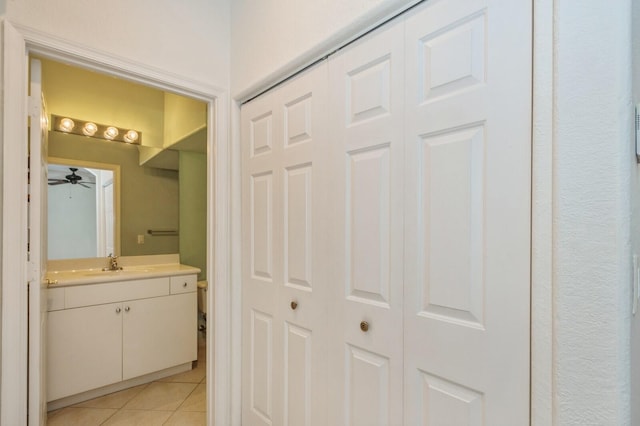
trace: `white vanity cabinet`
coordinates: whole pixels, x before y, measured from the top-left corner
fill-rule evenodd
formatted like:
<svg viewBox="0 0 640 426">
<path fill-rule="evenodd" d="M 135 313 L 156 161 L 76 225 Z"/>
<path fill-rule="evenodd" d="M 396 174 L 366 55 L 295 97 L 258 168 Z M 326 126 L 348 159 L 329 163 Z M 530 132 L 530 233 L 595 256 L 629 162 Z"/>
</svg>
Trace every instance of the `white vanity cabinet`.
<svg viewBox="0 0 640 426">
<path fill-rule="evenodd" d="M 196 359 L 197 355 L 197 327 L 197 314 L 194 308 L 197 304 L 196 292 L 148 299 L 137 300 L 125 303 L 122 332 L 122 349 L 123 353 L 122 378 L 126 380 Z"/>
<path fill-rule="evenodd" d="M 47 361 L 47 400 L 52 401 L 188 363 L 197 359 L 197 303 L 195 275 L 176 276 L 64 287 L 52 289 L 49 303 Z"/>
<path fill-rule="evenodd" d="M 47 397 L 49 401 L 108 385 L 122 380 L 122 303 L 115 303 L 49 312 L 48 317 L 47 372 Z"/>
</svg>

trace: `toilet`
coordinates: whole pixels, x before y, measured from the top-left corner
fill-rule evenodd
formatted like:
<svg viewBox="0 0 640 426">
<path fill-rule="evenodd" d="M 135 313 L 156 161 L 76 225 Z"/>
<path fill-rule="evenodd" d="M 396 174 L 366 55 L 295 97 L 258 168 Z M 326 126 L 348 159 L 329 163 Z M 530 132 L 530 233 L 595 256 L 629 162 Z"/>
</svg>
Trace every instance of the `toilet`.
<svg viewBox="0 0 640 426">
<path fill-rule="evenodd" d="M 198 306 L 199 318 L 199 330 L 206 331 L 207 302 L 207 295 L 208 285 L 207 281 L 197 281 L 197 302 Z"/>
</svg>

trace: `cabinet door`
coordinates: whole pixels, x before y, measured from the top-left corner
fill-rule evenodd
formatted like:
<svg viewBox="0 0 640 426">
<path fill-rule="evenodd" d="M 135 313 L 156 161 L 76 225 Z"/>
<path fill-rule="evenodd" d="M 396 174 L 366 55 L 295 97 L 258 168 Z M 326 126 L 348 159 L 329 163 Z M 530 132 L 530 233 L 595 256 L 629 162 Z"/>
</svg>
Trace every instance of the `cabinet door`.
<svg viewBox="0 0 640 426">
<path fill-rule="evenodd" d="M 52 312 L 48 312 L 47 359 L 47 400 L 51 401 L 117 382 L 122 379 L 122 304 L 107 304 Z"/>
<path fill-rule="evenodd" d="M 192 361 L 197 359 L 197 305 L 196 292 L 183 294 L 124 302 L 123 307 L 123 381 L 132 378 Z"/>
</svg>

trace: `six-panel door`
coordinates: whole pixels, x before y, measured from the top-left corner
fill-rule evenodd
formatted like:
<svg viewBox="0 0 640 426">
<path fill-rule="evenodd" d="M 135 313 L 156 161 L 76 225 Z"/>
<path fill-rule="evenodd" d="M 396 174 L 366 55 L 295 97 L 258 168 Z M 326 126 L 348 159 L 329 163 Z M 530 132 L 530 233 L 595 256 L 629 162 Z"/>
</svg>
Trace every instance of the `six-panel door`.
<svg viewBox="0 0 640 426">
<path fill-rule="evenodd" d="M 327 195 L 325 153 L 327 148 L 323 115 L 326 108 L 326 65 L 320 65 L 304 75 L 246 105 L 242 110 L 243 180 L 243 283 L 243 361 L 243 423 L 261 425 L 326 425 L 326 338 L 328 252 L 324 243 L 326 239 Z"/>
<path fill-rule="evenodd" d="M 327 324 L 331 330 L 328 355 L 330 370 L 338 379 L 330 392 L 329 425 L 385 425 L 402 423 L 403 361 L 402 309 L 403 179 L 404 145 L 402 128 L 404 47 L 402 25 L 393 24 L 329 59 L 331 141 L 331 168 L 327 171 L 332 177 L 331 217 L 332 277 L 330 313 Z"/>
<path fill-rule="evenodd" d="M 529 233 L 530 227 L 531 5 L 524 2 L 508 2 L 488 0 L 434 2 L 408 16 L 405 25 L 405 111 L 404 128 L 406 145 L 405 168 L 405 265 L 404 294 L 405 424 L 523 425 L 529 423 Z"/>
<path fill-rule="evenodd" d="M 527 424 L 529 411 L 529 303 L 531 8 L 526 3 L 491 0 L 445 0 L 426 3 L 331 56 L 327 63 L 255 99 L 242 107 L 243 185 L 243 424 L 297 424 L 366 425 L 463 425 Z M 324 110 L 302 108 L 307 101 L 314 102 L 309 82 L 326 88 L 329 102 Z M 296 309 L 313 305 L 314 320 L 307 323 Z M 315 381 L 314 371 L 327 371 L 325 380 Z M 308 399 L 319 401 L 308 418 Z M 308 124 L 325 122 L 326 134 Z M 310 148 L 292 156 L 296 143 Z M 318 279 L 318 266 L 327 271 L 323 280 Z M 300 411 L 292 417 L 292 397 Z"/>
</svg>

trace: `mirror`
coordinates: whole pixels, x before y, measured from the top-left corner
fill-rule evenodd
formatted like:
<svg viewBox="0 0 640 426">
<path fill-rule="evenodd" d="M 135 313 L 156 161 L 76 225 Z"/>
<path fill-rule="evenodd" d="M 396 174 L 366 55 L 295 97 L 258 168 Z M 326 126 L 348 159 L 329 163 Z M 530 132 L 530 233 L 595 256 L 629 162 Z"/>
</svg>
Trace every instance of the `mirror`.
<svg viewBox="0 0 640 426">
<path fill-rule="evenodd" d="M 48 259 L 66 259 L 88 257 L 105 257 L 111 253 L 120 256 L 120 165 L 101 163 L 82 160 L 48 157 Z"/>
</svg>

